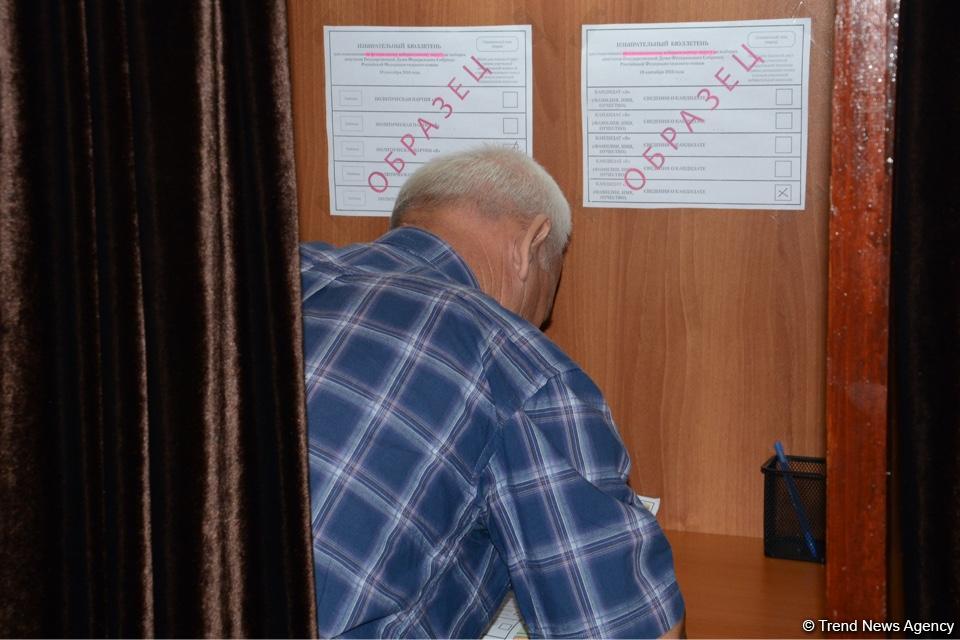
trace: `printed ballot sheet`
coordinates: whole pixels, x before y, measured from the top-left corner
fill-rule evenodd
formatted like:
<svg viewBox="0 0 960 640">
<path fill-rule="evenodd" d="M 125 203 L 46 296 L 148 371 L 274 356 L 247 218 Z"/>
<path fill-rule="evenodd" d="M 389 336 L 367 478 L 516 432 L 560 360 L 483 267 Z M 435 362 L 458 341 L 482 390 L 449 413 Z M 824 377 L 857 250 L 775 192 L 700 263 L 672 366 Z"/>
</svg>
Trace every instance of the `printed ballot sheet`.
<svg viewBox="0 0 960 640">
<path fill-rule="evenodd" d="M 327 136 L 331 212 L 335 215 L 388 216 L 400 187 L 411 173 L 435 156 L 484 144 L 502 145 L 532 153 L 532 54 L 530 25 L 516 26 L 434 28 L 328 27 L 324 29 L 325 49 Z"/>
<path fill-rule="evenodd" d="M 589 25 L 582 26 L 582 84 L 584 207 L 770 209 L 803 210 L 805 203 L 808 112 L 810 18 L 673 24 Z"/>
</svg>

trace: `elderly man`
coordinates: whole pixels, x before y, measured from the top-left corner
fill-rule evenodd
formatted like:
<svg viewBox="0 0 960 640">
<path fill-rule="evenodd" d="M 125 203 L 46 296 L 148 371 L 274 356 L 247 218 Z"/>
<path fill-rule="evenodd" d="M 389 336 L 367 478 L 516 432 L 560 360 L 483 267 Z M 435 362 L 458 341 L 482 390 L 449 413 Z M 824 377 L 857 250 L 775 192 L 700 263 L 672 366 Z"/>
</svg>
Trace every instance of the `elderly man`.
<svg viewBox="0 0 960 640">
<path fill-rule="evenodd" d="M 367 637 L 475 637 L 482 632 L 511 587 L 532 635 L 552 637 L 653 637 L 681 632 L 684 605 L 675 579 L 670 548 L 656 522 L 625 483 L 629 462 L 602 394 L 583 371 L 537 328 L 549 317 L 570 229 L 570 209 L 554 180 L 532 159 L 511 150 L 487 148 L 437 158 L 411 176 L 398 195 L 388 233 L 375 242 L 336 249 L 318 243 L 301 250 L 313 540 L 320 636 Z"/>
</svg>

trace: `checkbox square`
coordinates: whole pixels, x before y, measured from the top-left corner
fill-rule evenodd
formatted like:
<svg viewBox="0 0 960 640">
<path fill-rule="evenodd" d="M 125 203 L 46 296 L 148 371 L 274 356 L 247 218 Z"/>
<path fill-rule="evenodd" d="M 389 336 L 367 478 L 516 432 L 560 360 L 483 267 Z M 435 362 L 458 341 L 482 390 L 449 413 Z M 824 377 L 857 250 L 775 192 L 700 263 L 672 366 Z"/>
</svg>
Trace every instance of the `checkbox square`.
<svg viewBox="0 0 960 640">
<path fill-rule="evenodd" d="M 775 201 L 784 201 L 788 202 L 792 200 L 792 184 L 774 184 L 774 197 Z"/>
<path fill-rule="evenodd" d="M 519 93 L 515 91 L 503 91 L 502 94 L 502 104 L 503 108 L 517 108 L 519 103 Z"/>
<path fill-rule="evenodd" d="M 788 136 L 775 136 L 775 153 L 780 154 L 787 154 L 792 153 L 792 138 Z"/>
<path fill-rule="evenodd" d="M 503 133 L 509 135 L 514 135 L 519 133 L 519 119 L 515 118 L 505 117 L 503 120 Z"/>
<path fill-rule="evenodd" d="M 785 177 L 787 178 L 792 177 L 792 161 L 788 160 L 777 160 L 775 163 L 775 177 Z"/>
<path fill-rule="evenodd" d="M 793 116 L 792 112 L 776 112 L 775 121 L 775 125 L 776 129 L 792 129 L 793 125 Z"/>
<path fill-rule="evenodd" d="M 793 106 L 793 88 L 777 88 L 775 94 L 775 102 L 777 106 Z"/>
</svg>

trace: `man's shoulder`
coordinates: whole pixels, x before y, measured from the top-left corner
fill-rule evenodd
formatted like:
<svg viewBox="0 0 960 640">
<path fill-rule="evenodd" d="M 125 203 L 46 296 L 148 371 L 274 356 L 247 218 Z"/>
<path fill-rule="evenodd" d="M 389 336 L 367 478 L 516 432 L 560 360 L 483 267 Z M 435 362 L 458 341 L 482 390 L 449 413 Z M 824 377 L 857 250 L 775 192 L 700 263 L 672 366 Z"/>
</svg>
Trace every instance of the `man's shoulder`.
<svg viewBox="0 0 960 640">
<path fill-rule="evenodd" d="M 503 396 L 513 395 L 515 406 L 523 405 L 551 380 L 572 371 L 580 371 L 580 367 L 552 340 L 538 328 L 485 295 L 473 292 L 465 298 L 466 303 L 483 310 L 474 317 L 484 318 L 486 330 L 489 336 L 486 352 L 488 379 L 496 396 L 498 383 L 502 385 Z M 507 393 L 506 387 L 512 388 L 512 393 Z"/>
<path fill-rule="evenodd" d="M 301 279 L 304 285 L 304 294 L 317 291 L 331 281 L 338 280 L 362 285 L 405 288 L 409 287 L 415 289 L 419 286 L 431 285 L 435 288 L 470 290 L 461 277 L 459 281 L 437 264 L 422 256 L 380 239 L 379 241 L 353 244 L 337 247 L 323 242 L 303 243 L 300 247 L 300 261 Z"/>
<path fill-rule="evenodd" d="M 382 315 L 396 331 L 406 325 L 413 326 L 411 318 L 423 316 L 425 308 L 437 315 L 436 328 L 430 339 L 429 348 L 456 348 L 481 360 L 493 383 L 512 388 L 521 400 L 534 393 L 551 378 L 568 371 L 580 369 L 569 356 L 537 327 L 507 309 L 477 288 L 451 279 L 428 264 L 409 262 L 403 252 L 371 243 L 336 248 L 322 243 L 301 244 L 301 258 L 303 278 L 304 313 L 311 313 L 315 306 L 340 305 L 345 301 L 376 291 L 379 303 L 368 308 L 366 318 Z M 339 293 L 328 297 L 312 295 L 323 288 L 338 289 Z"/>
<path fill-rule="evenodd" d="M 302 242 L 299 249 L 301 273 L 313 270 L 324 270 L 333 268 L 342 269 L 349 269 L 352 263 L 375 247 L 375 243 L 357 243 L 341 246 L 336 246 L 331 243 L 319 242 Z"/>
<path fill-rule="evenodd" d="M 299 244 L 301 263 L 307 263 L 325 259 L 330 252 L 335 250 L 333 245 L 323 242 L 303 242 Z"/>
</svg>

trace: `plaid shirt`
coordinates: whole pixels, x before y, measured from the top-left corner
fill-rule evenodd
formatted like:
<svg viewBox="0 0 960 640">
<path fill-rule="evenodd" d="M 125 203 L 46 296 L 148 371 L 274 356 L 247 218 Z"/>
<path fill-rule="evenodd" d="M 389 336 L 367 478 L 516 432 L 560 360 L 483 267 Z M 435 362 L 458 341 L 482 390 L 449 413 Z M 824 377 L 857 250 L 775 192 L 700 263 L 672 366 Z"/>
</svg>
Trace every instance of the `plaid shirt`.
<svg viewBox="0 0 960 640">
<path fill-rule="evenodd" d="M 304 245 L 301 250 L 312 527 L 320 636 L 373 637 L 476 637 L 485 629 L 511 585 L 530 633 L 540 637 L 656 637 L 679 621 L 684 607 L 675 579 L 670 548 L 657 523 L 625 483 L 630 463 L 601 393 L 584 372 L 537 328 L 506 310 L 482 292 L 466 264 L 441 239 L 419 229 L 400 228 L 374 242 L 336 249 L 320 244 Z"/>
</svg>

